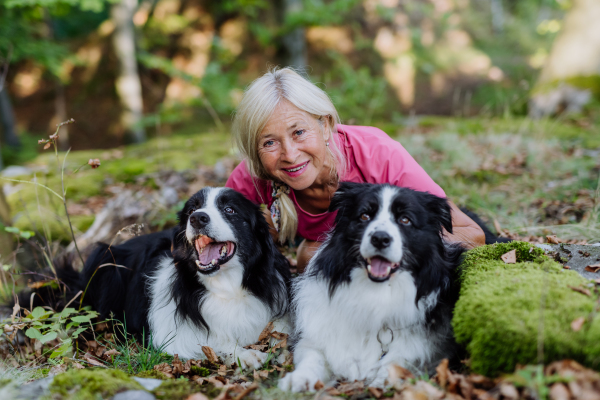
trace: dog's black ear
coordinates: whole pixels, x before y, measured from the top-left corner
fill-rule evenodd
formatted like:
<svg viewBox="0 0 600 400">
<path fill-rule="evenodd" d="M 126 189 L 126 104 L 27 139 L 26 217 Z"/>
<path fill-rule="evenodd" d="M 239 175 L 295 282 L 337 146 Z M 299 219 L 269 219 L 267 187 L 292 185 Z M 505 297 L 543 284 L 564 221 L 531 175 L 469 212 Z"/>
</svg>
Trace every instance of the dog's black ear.
<svg viewBox="0 0 600 400">
<path fill-rule="evenodd" d="M 334 211 L 340 209 L 346 201 L 352 198 L 356 193 L 359 188 L 371 184 L 361 183 L 347 182 L 343 182 L 339 184 L 338 188 L 330 202 L 329 211 Z"/>
<path fill-rule="evenodd" d="M 448 233 L 452 233 L 452 223 L 451 208 L 447 199 L 443 198 L 433 195 L 429 195 L 429 200 L 426 204 L 426 208 L 429 213 Z"/>
</svg>

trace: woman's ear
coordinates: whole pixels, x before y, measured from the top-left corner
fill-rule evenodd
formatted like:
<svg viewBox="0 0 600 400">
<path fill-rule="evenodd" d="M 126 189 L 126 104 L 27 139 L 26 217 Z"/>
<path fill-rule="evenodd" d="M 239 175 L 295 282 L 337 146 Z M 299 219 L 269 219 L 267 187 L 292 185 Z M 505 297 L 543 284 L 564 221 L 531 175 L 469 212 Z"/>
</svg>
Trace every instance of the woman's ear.
<svg viewBox="0 0 600 400">
<path fill-rule="evenodd" d="M 332 119 L 330 115 L 323 115 L 318 118 L 318 120 L 320 125 L 323 130 L 323 137 L 325 142 L 327 142 L 332 139 L 332 130 L 333 128 Z"/>
</svg>

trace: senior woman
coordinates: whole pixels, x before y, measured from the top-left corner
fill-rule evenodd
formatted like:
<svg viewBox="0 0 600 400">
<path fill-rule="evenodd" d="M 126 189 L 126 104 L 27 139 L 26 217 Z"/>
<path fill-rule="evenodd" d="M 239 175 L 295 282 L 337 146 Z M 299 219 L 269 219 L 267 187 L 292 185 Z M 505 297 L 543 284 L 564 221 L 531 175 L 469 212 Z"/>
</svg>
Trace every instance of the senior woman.
<svg viewBox="0 0 600 400">
<path fill-rule="evenodd" d="M 335 213 L 328 212 L 329 202 L 341 181 L 393 184 L 445 197 L 445 193 L 427 174 L 401 145 L 377 128 L 341 125 L 336 109 L 325 92 L 289 68 L 271 70 L 256 80 L 248 87 L 236 112 L 232 129 L 234 138 L 244 158 L 229 177 L 226 186 L 235 189 L 256 203 L 268 205 L 265 216 L 272 227 L 274 236 L 281 243 L 288 239 L 293 240 L 298 233 L 303 239 L 297 251 L 298 270 L 302 272 L 334 223 Z M 446 241 L 463 243 L 468 249 L 484 244 L 484 234 L 480 227 L 450 202 L 452 210 L 453 234 L 445 233 Z"/>
</svg>

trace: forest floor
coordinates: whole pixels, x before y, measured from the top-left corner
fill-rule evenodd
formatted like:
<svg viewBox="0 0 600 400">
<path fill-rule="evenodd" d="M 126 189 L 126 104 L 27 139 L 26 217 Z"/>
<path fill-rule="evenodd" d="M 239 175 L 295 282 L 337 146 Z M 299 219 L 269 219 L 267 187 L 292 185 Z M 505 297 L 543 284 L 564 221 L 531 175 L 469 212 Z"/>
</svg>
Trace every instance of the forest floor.
<svg viewBox="0 0 600 400">
<path fill-rule="evenodd" d="M 1 302 L 9 302 L 13 289 L 25 284 L 24 268 L 43 272 L 48 260 L 60 253 L 72 239 L 62 200 L 61 175 L 64 175 L 67 209 L 81 249 L 92 243 L 89 238 L 118 242 L 132 235 L 159 230 L 174 225 L 176 213 L 187 197 L 206 185 L 222 185 L 238 160 L 228 135 L 192 126 L 168 136 L 155 137 L 146 143 L 107 150 L 88 150 L 69 153 L 64 163 L 65 153 L 56 153 L 50 148 L 24 165 L 4 170 L 4 191 L 12 211 L 13 229 L 8 229 L 19 249 L 9 257 L 3 256 Z M 561 121 L 519 119 L 471 119 L 415 117 L 393 124 L 378 125 L 392 137 L 400 141 L 454 202 L 478 213 L 501 235 L 537 243 L 546 242 L 546 235 L 556 235 L 564 242 L 584 244 L 600 241 L 600 129 L 584 119 Z M 116 382 L 89 394 L 106 398 L 125 388 L 140 388 L 128 376 L 168 379 L 170 383 L 152 391 L 155 398 L 187 398 L 190 393 L 200 393 L 193 399 L 216 398 L 223 399 L 260 398 L 312 398 L 316 395 L 288 395 L 274 388 L 277 379 L 289 366 L 266 366 L 261 371 L 245 374 L 216 360 L 182 361 L 131 340 L 119 341 L 113 331 L 119 327 L 96 320 L 93 310 L 79 310 L 75 301 L 66 315 L 48 310 L 28 310 L 24 304 L 21 316 L 10 316 L 12 310 L 7 310 L 0 338 L 0 394 L 14 394 L 20 384 L 65 371 L 76 371 L 60 382 L 65 388 L 52 385 L 52 398 L 74 398 L 86 380 L 76 373 L 87 369 L 124 371 L 124 376 L 103 377 Z M 591 391 L 600 392 L 600 376 L 574 363 L 566 361 L 546 366 L 523 366 L 512 374 L 495 379 L 470 374 L 467 359 L 460 373 L 450 372 L 445 364 L 440 365 L 434 378 L 426 376 L 415 377 L 398 368 L 395 387 L 384 392 L 357 382 L 321 388 L 318 397 L 419 399 L 464 398 L 548 398 L 557 399 L 580 398 Z M 89 159 L 100 159 L 100 168 L 92 169 L 87 163 Z M 55 190 L 55 195 L 39 185 L 15 181 L 32 181 L 35 176 L 36 182 Z M 293 260 L 293 247 L 285 250 Z"/>
</svg>

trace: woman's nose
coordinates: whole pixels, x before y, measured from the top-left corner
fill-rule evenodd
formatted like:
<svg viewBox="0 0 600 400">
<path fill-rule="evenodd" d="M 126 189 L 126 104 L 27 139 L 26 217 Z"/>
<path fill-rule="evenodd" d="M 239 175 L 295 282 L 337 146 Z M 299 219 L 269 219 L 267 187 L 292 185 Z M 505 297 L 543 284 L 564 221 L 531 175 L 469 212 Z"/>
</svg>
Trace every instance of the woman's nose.
<svg viewBox="0 0 600 400">
<path fill-rule="evenodd" d="M 291 140 L 287 140 L 282 143 L 282 145 L 281 160 L 284 161 L 292 163 L 297 160 L 299 153 L 295 143 Z"/>
</svg>

